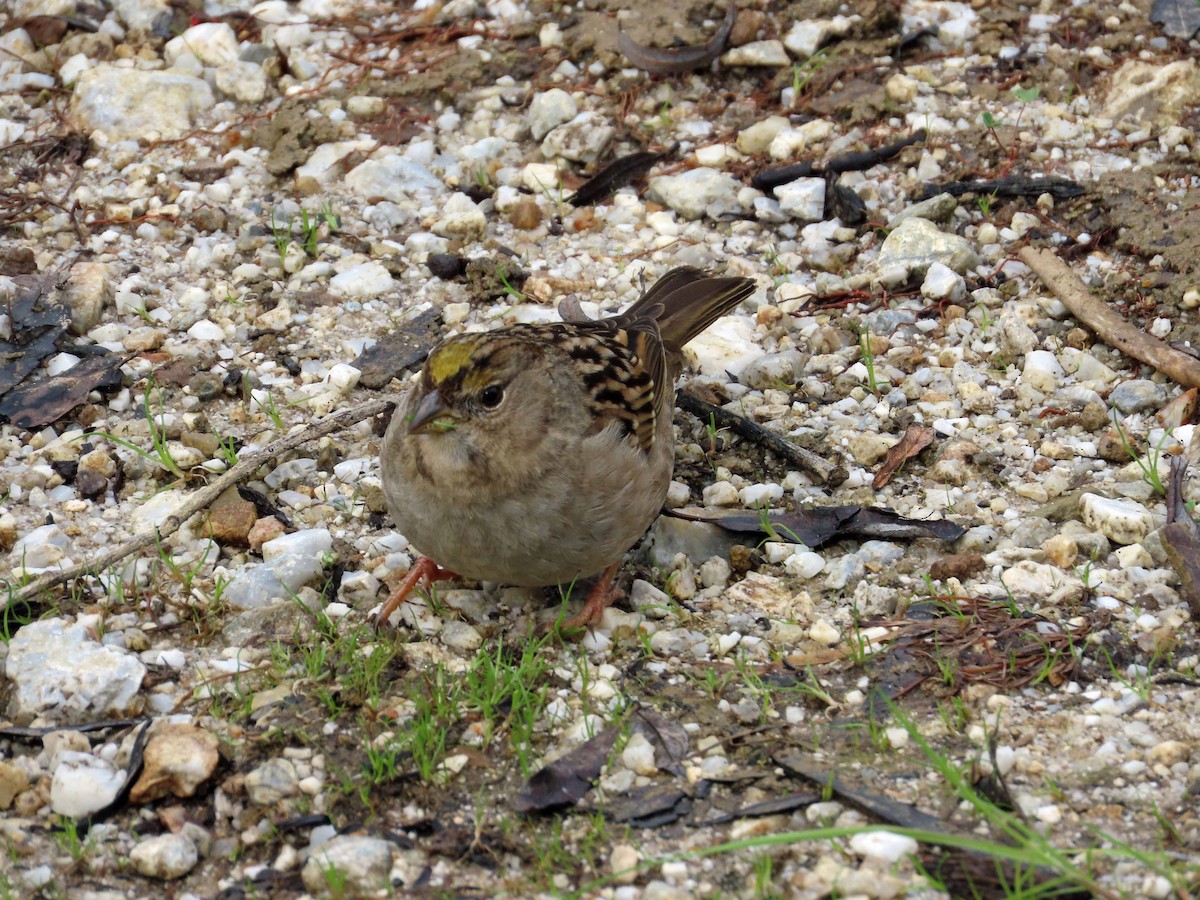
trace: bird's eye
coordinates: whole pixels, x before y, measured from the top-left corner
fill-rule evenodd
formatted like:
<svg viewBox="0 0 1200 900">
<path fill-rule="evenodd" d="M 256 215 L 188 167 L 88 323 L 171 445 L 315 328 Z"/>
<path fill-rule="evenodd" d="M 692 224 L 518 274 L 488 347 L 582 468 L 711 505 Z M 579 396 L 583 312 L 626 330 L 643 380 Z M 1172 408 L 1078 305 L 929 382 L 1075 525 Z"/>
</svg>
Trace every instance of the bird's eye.
<svg viewBox="0 0 1200 900">
<path fill-rule="evenodd" d="M 485 388 L 480 395 L 480 400 L 483 406 L 490 409 L 498 407 L 504 398 L 504 391 L 502 387 L 498 385 L 492 385 Z"/>
</svg>

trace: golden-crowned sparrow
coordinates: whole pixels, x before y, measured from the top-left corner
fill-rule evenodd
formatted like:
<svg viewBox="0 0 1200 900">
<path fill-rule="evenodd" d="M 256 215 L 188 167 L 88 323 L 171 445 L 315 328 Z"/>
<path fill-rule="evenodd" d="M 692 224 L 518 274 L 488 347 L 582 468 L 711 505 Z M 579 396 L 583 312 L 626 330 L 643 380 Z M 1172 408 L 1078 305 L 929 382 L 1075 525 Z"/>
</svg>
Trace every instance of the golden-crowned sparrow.
<svg viewBox="0 0 1200 900">
<path fill-rule="evenodd" d="M 431 350 L 420 377 L 400 401 L 384 438 L 381 456 L 383 490 L 396 526 L 423 555 L 381 609 L 378 620 L 383 623 L 418 581 L 457 576 L 526 587 L 564 584 L 602 572 L 582 611 L 565 624 L 569 627 L 595 623 L 612 600 L 611 583 L 623 556 L 659 514 L 672 475 L 674 459 L 672 412 L 682 346 L 754 292 L 750 278 L 714 277 L 691 266 L 672 269 L 621 315 L 594 321 L 563 303 L 564 323 L 514 326 L 449 338 Z"/>
</svg>

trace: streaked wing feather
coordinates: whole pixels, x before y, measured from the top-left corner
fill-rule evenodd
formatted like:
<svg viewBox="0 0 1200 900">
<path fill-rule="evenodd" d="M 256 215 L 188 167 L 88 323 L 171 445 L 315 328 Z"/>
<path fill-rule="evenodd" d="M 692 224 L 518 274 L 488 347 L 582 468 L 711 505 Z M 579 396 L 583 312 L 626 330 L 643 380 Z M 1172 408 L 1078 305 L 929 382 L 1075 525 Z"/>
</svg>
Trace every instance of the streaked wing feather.
<svg viewBox="0 0 1200 900">
<path fill-rule="evenodd" d="M 639 448 L 648 453 L 656 441 L 659 415 L 670 409 L 665 397 L 673 397 L 672 377 L 668 372 L 667 353 L 677 354 L 682 346 L 752 293 L 755 285 L 749 278 L 715 278 L 707 271 L 684 265 L 667 272 L 623 313 L 593 322 L 574 315 L 571 305 L 566 308 L 571 320 L 548 326 L 527 326 L 551 335 L 577 364 L 599 429 L 612 420 L 622 421 Z"/>
</svg>

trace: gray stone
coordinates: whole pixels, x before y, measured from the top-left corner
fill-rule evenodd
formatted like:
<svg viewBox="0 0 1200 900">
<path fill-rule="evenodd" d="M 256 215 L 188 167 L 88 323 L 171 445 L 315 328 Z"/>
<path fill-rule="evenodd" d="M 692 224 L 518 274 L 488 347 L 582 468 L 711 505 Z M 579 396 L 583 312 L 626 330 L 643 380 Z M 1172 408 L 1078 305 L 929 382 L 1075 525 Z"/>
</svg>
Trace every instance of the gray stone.
<svg viewBox="0 0 1200 900">
<path fill-rule="evenodd" d="M 286 758 L 278 757 L 269 760 L 246 775 L 244 783 L 250 801 L 256 805 L 269 806 L 298 793 L 298 777 L 293 763 Z"/>
<path fill-rule="evenodd" d="M 588 111 L 579 114 L 569 121 L 551 130 L 542 141 L 542 153 L 548 158 L 562 157 L 576 162 L 587 163 L 593 162 L 600 157 L 614 138 L 616 131 L 600 113 Z"/>
<path fill-rule="evenodd" d="M 287 554 L 255 566 L 249 566 L 238 571 L 227 586 L 223 596 L 234 608 L 245 609 L 268 606 L 281 599 L 289 599 L 298 595 L 301 588 L 313 582 L 323 574 L 323 566 L 320 557 L 298 554 Z"/>
<path fill-rule="evenodd" d="M 1124 415 L 1147 411 L 1156 410 L 1166 403 L 1168 396 L 1168 387 L 1145 379 L 1133 379 L 1116 386 L 1110 393 L 1108 399 L 1111 406 Z"/>
<path fill-rule="evenodd" d="M 806 356 L 795 349 L 766 354 L 749 364 L 739 375 L 739 382 L 753 389 L 760 390 L 779 388 L 783 385 L 794 385 L 803 373 L 806 362 Z"/>
<path fill-rule="evenodd" d="M 12 685 L 7 712 L 17 724 L 27 724 L 37 716 L 48 715 L 58 722 L 77 723 L 140 712 L 142 700 L 138 693 L 146 673 L 145 665 L 122 650 L 102 645 L 91 638 L 84 624 L 66 625 L 62 619 L 50 618 L 27 624 L 18 631 L 9 644 L 5 672 Z"/>
<path fill-rule="evenodd" d="M 229 24 L 221 22 L 205 22 L 193 26 L 167 42 L 163 49 L 163 56 L 169 67 L 173 65 L 182 57 L 186 55 L 193 56 L 206 66 L 216 67 L 235 62 L 239 54 L 239 45 L 236 34 Z"/>
<path fill-rule="evenodd" d="M 328 891 L 331 871 L 336 871 L 336 879 L 349 895 L 372 895 L 388 888 L 394 848 L 392 844 L 383 839 L 357 836 L 340 836 L 332 839 L 313 850 L 302 870 L 302 878 L 307 889 L 312 893 L 324 896 Z"/>
<path fill-rule="evenodd" d="M 743 213 L 744 208 L 740 198 L 744 185 L 729 174 L 707 167 L 699 167 L 680 174 L 659 176 L 650 181 L 647 193 L 648 198 L 671 208 L 686 219 L 698 219 L 706 215 L 711 218 L 717 218 L 723 215 Z"/>
<path fill-rule="evenodd" d="M 730 548 L 740 542 L 736 537 L 709 523 L 692 521 L 661 515 L 650 529 L 649 557 L 652 564 L 664 568 L 670 567 L 677 553 L 681 553 L 698 564 L 714 556 L 727 558 Z"/>
<path fill-rule="evenodd" d="M 791 65 L 791 60 L 781 40 L 761 40 L 752 42 L 730 49 L 720 58 L 723 66 L 763 67 L 781 67 Z"/>
<path fill-rule="evenodd" d="M 464 622 L 451 620 L 444 623 L 441 633 L 441 639 L 443 644 L 448 647 L 465 652 L 472 652 L 482 646 L 483 639 L 476 627 Z"/>
<path fill-rule="evenodd" d="M 531 132 L 534 139 L 540 141 L 554 128 L 574 118 L 577 113 L 576 103 L 568 92 L 559 88 L 555 88 L 535 95 L 530 103 L 528 117 Z"/>
<path fill-rule="evenodd" d="M 195 77 L 167 72 L 116 68 L 107 64 L 82 72 L 76 83 L 70 117 L 82 131 L 103 130 L 110 139 L 139 139 L 155 133 L 173 139 L 192 129 L 197 121 L 199 114 L 214 104 L 213 92 L 204 81 Z"/>
<path fill-rule="evenodd" d="M 1080 503 L 1083 523 L 1088 527 L 1102 533 L 1113 542 L 1123 545 L 1138 543 L 1147 536 L 1154 526 L 1153 516 L 1141 503 L 1131 500 L 1105 498 L 1097 494 L 1085 494 Z"/>
<path fill-rule="evenodd" d="M 167 880 L 179 878 L 185 875 L 193 869 L 199 860 L 197 848 L 191 839 L 181 834 L 163 834 L 145 839 L 132 848 L 129 855 L 130 860 L 137 872 L 146 877 Z"/>
<path fill-rule="evenodd" d="M 789 183 L 776 187 L 774 193 L 779 202 L 781 211 L 796 220 L 806 223 L 821 221 L 824 217 L 826 189 L 825 180 L 821 178 L 801 178 Z"/>
<path fill-rule="evenodd" d="M 922 201 L 912 204 L 888 220 L 887 229 L 894 230 L 901 222 L 911 218 L 921 218 L 934 222 L 948 222 L 958 205 L 957 198 L 948 193 L 943 193 Z"/>
<path fill-rule="evenodd" d="M 266 74 L 259 64 L 238 60 L 218 67 L 214 73 L 214 83 L 218 90 L 227 96 L 242 103 L 259 103 L 267 96 L 268 80 Z"/>
<path fill-rule="evenodd" d="M 112 7 L 127 28 L 150 31 L 159 20 L 170 17 L 170 6 L 168 0 L 114 0 Z"/>
<path fill-rule="evenodd" d="M 1045 519 L 1034 518 L 1019 520 L 1010 534 L 1010 538 L 1015 546 L 1021 548 L 1030 548 L 1041 547 L 1045 542 L 1058 533 L 1057 527 L 1051 522 Z"/>
<path fill-rule="evenodd" d="M 14 570 L 30 572 L 54 566 L 64 558 L 66 549 L 70 546 L 70 540 L 57 524 L 37 526 L 20 538 L 15 544 L 9 555 L 10 562 Z"/>
<path fill-rule="evenodd" d="M 56 765 L 50 784 L 50 805 L 52 810 L 58 814 L 75 818 L 86 816 L 106 807 L 115 799 L 125 780 L 125 773 L 117 770 L 112 764 L 89 753 L 70 750 L 61 750 L 55 756 Z"/>
<path fill-rule="evenodd" d="M 345 176 L 345 187 L 367 200 L 382 199 L 402 204 L 417 195 L 431 196 L 443 193 L 445 189 L 443 182 L 422 166 L 394 153 L 380 158 L 370 159 L 358 165 Z"/>
<path fill-rule="evenodd" d="M 880 270 L 893 266 L 903 266 L 914 276 L 923 276 L 933 262 L 940 262 L 962 275 L 979 264 L 980 259 L 968 240 L 959 236 L 942 232 L 932 221 L 917 217 L 911 217 L 901 222 L 888 236 L 881 247 L 876 266 Z"/>
</svg>

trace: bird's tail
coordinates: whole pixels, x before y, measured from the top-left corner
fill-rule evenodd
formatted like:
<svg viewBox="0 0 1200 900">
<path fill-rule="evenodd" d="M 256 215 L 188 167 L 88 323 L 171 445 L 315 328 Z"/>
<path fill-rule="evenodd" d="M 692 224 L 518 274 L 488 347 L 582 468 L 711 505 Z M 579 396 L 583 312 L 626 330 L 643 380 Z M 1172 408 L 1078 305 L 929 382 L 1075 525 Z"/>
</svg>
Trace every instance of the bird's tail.
<svg viewBox="0 0 1200 900">
<path fill-rule="evenodd" d="M 710 272 L 689 266 L 681 266 L 671 270 L 651 286 L 649 290 L 623 313 L 623 317 L 632 320 L 650 317 L 656 321 L 663 344 L 668 351 L 676 353 L 687 343 L 753 293 L 756 287 L 752 279 L 743 277 L 713 277 Z"/>
</svg>

